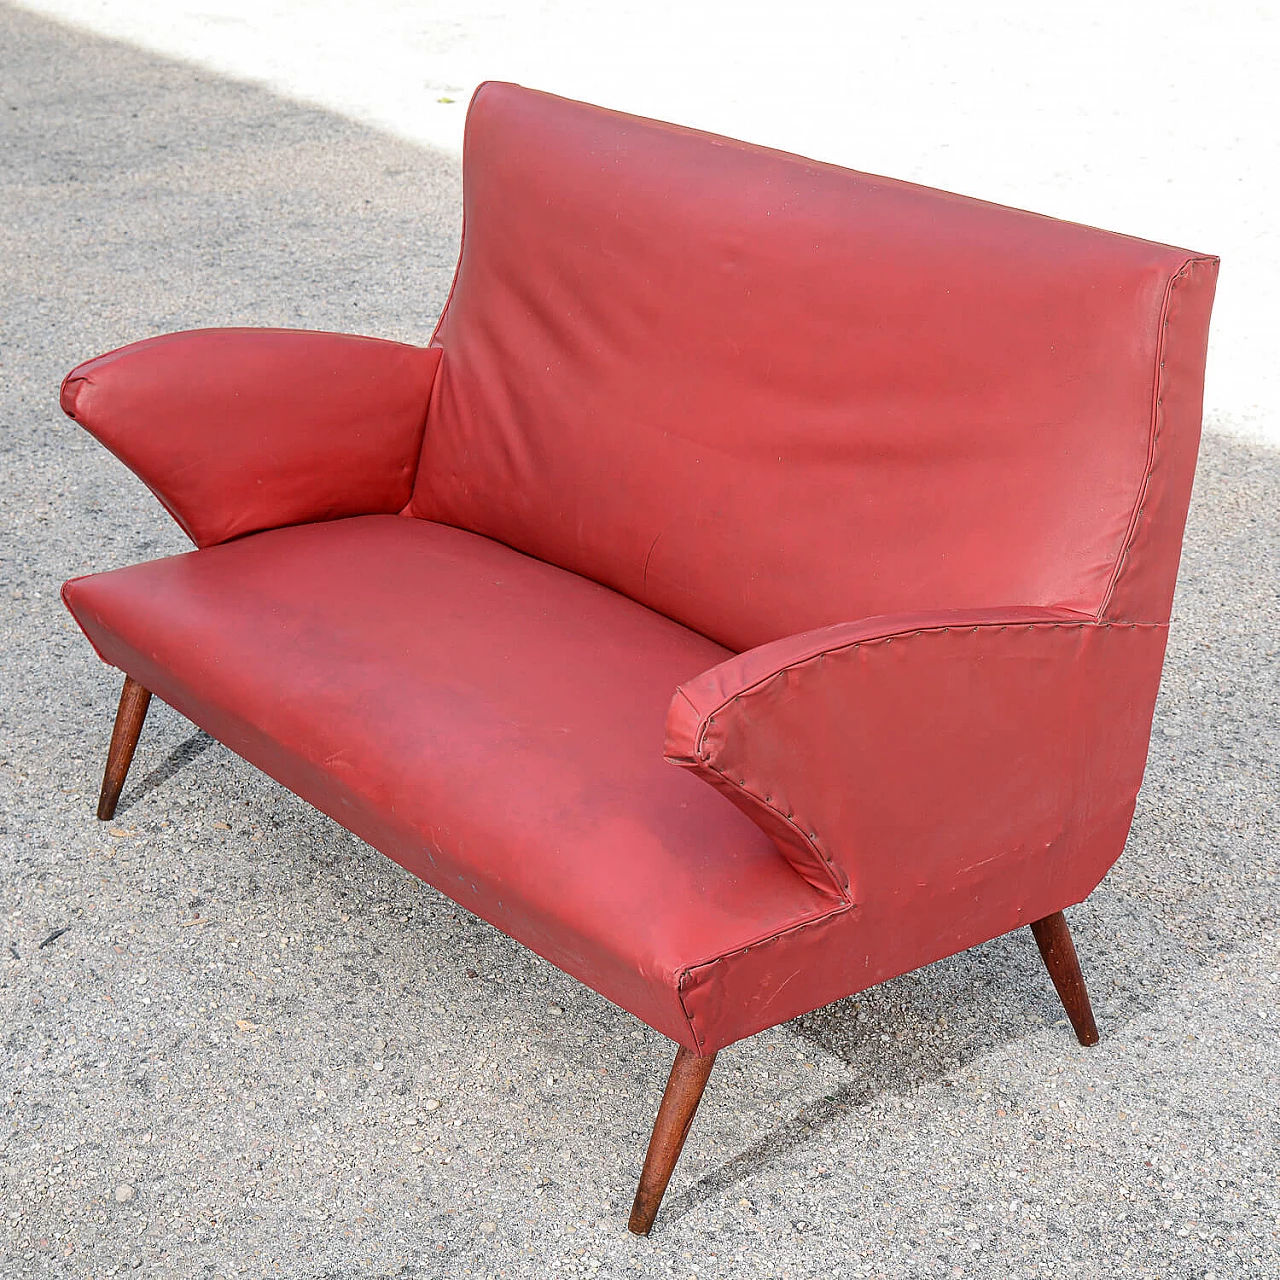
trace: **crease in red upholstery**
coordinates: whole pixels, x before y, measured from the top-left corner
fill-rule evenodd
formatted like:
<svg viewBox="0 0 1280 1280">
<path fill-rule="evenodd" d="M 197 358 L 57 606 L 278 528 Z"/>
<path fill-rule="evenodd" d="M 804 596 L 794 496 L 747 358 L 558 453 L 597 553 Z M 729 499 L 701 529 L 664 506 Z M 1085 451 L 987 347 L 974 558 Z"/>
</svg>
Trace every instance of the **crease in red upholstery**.
<svg viewBox="0 0 1280 1280">
<path fill-rule="evenodd" d="M 487 84 L 474 97 L 465 140 L 465 235 L 452 295 L 433 340 L 449 352 L 432 402 L 411 513 L 479 532 L 608 585 L 738 651 L 830 623 L 916 610 L 1033 605 L 1096 614 L 1110 588 L 1150 466 L 1152 407 L 1169 281 L 1187 268 L 1189 253 L 499 84 Z M 1182 340 L 1192 376 L 1204 342 L 1188 328 Z M 1212 291 L 1213 263 L 1203 258 L 1192 274 Z"/>
<path fill-rule="evenodd" d="M 141 478 L 197 546 L 211 546 L 251 532 L 306 522 L 401 510 L 410 498 L 420 452 L 428 403 L 441 351 L 351 335 L 280 329 L 210 329 L 176 333 L 134 343 L 78 365 L 62 382 L 60 406 Z"/>
<path fill-rule="evenodd" d="M 689 966 L 831 909 L 830 899 L 812 891 L 750 821 L 692 778 L 663 764 L 662 719 L 674 685 L 727 656 L 721 647 L 611 591 L 467 532 L 397 516 L 374 516 L 260 533 L 225 545 L 69 582 L 63 597 L 99 653 L 254 764 L 453 898 L 669 1036 L 692 1048 L 709 1041 L 688 1022 L 680 997 L 681 976 Z"/>
</svg>

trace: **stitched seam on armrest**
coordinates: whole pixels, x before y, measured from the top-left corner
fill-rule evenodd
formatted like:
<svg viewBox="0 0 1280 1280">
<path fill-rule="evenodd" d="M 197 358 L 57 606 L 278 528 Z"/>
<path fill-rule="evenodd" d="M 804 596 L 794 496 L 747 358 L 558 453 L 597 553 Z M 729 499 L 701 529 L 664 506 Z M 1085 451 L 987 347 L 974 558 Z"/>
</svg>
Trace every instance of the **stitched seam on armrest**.
<svg viewBox="0 0 1280 1280">
<path fill-rule="evenodd" d="M 1213 258 L 1198 257 L 1187 260 L 1167 283 L 1158 321 L 1159 329 L 1152 386 L 1152 401 L 1146 466 L 1134 502 L 1125 536 L 1118 554 L 1105 592 L 1095 617 L 1101 620 L 1108 609 L 1137 536 L 1154 469 L 1160 432 L 1164 416 L 1162 412 L 1169 319 L 1175 289 L 1184 278 L 1189 278 L 1194 267 L 1212 262 Z"/>
<path fill-rule="evenodd" d="M 698 1034 L 694 1019 L 685 1002 L 685 984 L 697 970 L 705 969 L 737 956 L 770 944 L 791 934 L 825 922 L 854 908 L 855 904 L 846 900 L 828 911 L 791 923 L 740 946 L 686 966 L 679 973 L 677 980 L 677 993 L 681 1008 L 688 1023 L 695 1045 L 701 1047 L 704 1042 Z"/>
<path fill-rule="evenodd" d="M 727 781 L 732 787 L 748 796 L 780 817 L 818 857 L 832 883 L 836 895 L 845 903 L 852 905 L 853 901 L 847 884 L 842 883 L 842 878 L 829 857 L 816 842 L 816 833 L 807 832 L 795 823 L 793 815 L 784 813 L 766 797 L 760 796 L 742 783 L 734 781 L 730 775 L 718 767 L 699 751 L 699 758 L 705 766 Z"/>
<path fill-rule="evenodd" d="M 982 630 L 1006 630 L 1011 627 L 1028 629 L 1070 627 L 1093 628 L 1159 626 L 1166 625 L 1159 622 L 1119 620 L 1098 620 L 1092 617 L 1082 617 L 1078 620 L 1067 618 L 1049 620 L 970 623 L 928 626 L 864 637 L 825 649 L 775 669 L 734 693 L 705 714 L 699 725 L 695 749 L 701 758 L 706 729 L 710 721 L 736 699 L 754 692 L 786 672 L 797 669 L 828 656 L 839 654 L 868 645 L 887 643 L 895 639 L 905 639 L 924 634 L 955 632 L 976 632 Z"/>
<path fill-rule="evenodd" d="M 1010 626 L 1024 629 L 1069 627 L 1090 628 L 1113 628 L 1161 627 L 1162 623 L 1097 621 L 1090 619 L 1026 622 L 997 622 L 950 626 L 924 627 L 851 641 L 778 668 L 723 701 L 701 718 L 694 743 L 694 753 L 699 762 L 725 780 L 733 787 L 774 813 L 799 835 L 803 843 L 815 853 L 829 876 L 836 894 L 848 905 L 855 905 L 849 887 L 842 883 L 842 876 L 831 859 L 817 843 L 817 834 L 806 831 L 795 823 L 792 815 L 785 813 L 766 798 L 757 794 L 714 764 L 706 747 L 706 734 L 715 717 L 740 698 L 752 694 L 786 673 L 835 654 L 840 654 L 871 644 L 887 644 L 894 639 L 911 638 L 925 633 L 974 632 L 986 629 L 1007 630 Z"/>
</svg>

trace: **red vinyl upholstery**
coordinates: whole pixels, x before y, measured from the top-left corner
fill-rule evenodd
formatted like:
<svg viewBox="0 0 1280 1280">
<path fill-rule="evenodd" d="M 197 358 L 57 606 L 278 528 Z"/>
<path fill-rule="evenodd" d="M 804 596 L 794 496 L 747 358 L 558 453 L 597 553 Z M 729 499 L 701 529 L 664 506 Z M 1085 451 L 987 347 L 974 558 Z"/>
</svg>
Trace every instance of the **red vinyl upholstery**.
<svg viewBox="0 0 1280 1280">
<path fill-rule="evenodd" d="M 754 819 L 813 886 L 852 904 L 822 965 L 814 964 L 809 984 L 855 991 L 1021 926 L 1087 897 L 1123 850 L 1141 780 L 1166 631 L 1161 624 L 1102 623 L 1060 610 L 1010 609 L 891 617 L 823 629 L 736 656 L 679 687 L 668 714 L 667 759 L 690 769 Z M 767 976 L 725 972 L 717 980 L 743 986 L 731 1001 L 717 991 L 713 1027 L 742 1017 L 753 1001 L 752 981 L 770 985 Z M 686 1000 L 695 1015 L 704 1012 L 686 984 Z"/>
<path fill-rule="evenodd" d="M 465 235 L 454 289 L 429 350 L 332 335 L 221 331 L 139 343 L 72 372 L 63 405 L 142 476 L 203 550 L 67 584 L 66 602 L 102 655 L 287 786 L 461 902 L 698 1054 L 1079 902 L 1122 852 L 1142 775 L 1198 441 L 1214 259 L 495 84 L 477 92 L 464 151 Z"/>
<path fill-rule="evenodd" d="M 254 764 L 462 904 L 690 1048 L 696 1041 L 678 996 L 681 977 L 694 965 L 829 910 L 831 903 L 802 880 L 751 822 L 695 778 L 662 762 L 663 717 L 674 686 L 730 656 L 721 647 L 609 590 L 475 535 L 424 521 L 375 516 L 262 533 L 222 546 L 69 582 L 63 596 L 101 654 Z"/>
<path fill-rule="evenodd" d="M 184 332 L 141 341 L 81 364 L 62 382 L 61 407 L 139 475 L 197 546 L 213 545 L 250 532 L 303 522 L 401 510 L 411 492 L 439 350 L 346 335 L 286 330 L 223 329 Z"/>
<path fill-rule="evenodd" d="M 821 626 L 899 612 L 1037 605 L 1097 612 L 1108 594 L 1150 472 L 1154 409 L 1180 418 L 1173 489 L 1183 502 L 1197 436 L 1204 336 L 1216 266 L 1187 252 L 494 84 L 480 88 L 472 107 L 465 145 L 465 231 L 455 286 L 435 339 L 447 352 L 430 412 L 413 513 L 480 532 L 601 582 L 737 650 Z M 1162 542 L 1133 592 L 1142 619 L 1167 620 L 1182 525 L 1175 504 L 1154 526 Z"/>
</svg>

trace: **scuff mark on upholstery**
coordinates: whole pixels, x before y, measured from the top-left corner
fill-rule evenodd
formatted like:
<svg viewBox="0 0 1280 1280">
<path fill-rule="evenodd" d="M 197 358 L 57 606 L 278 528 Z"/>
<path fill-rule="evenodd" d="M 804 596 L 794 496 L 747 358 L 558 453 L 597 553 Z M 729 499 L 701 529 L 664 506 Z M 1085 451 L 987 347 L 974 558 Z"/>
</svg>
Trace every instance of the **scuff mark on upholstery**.
<svg viewBox="0 0 1280 1280">
<path fill-rule="evenodd" d="M 769 1006 L 780 994 L 785 987 L 795 978 L 799 976 L 804 971 L 801 969 L 797 969 L 777 986 L 769 997 L 760 1007 L 761 1012 Z"/>
</svg>

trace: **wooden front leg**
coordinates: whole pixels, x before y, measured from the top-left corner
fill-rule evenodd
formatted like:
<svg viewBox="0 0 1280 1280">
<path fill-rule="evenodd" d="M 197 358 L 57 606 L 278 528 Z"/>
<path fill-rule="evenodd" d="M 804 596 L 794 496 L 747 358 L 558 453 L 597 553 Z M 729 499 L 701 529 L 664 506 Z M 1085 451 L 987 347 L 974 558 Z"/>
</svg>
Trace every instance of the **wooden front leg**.
<svg viewBox="0 0 1280 1280">
<path fill-rule="evenodd" d="M 1062 911 L 1030 924 L 1031 929 L 1047 969 L 1080 1043 L 1088 1047 L 1099 1042 L 1099 1035 L 1071 935 Z"/>
<path fill-rule="evenodd" d="M 97 811 L 98 820 L 109 820 L 114 816 L 119 797 L 129 770 L 152 696 L 151 692 L 130 677 L 126 675 L 119 703 L 109 750 Z"/>
<path fill-rule="evenodd" d="M 716 1054 L 700 1057 L 682 1045 L 678 1050 L 655 1122 L 628 1225 L 630 1231 L 639 1235 L 648 1235 L 671 1176 L 684 1144 L 715 1060 Z"/>
</svg>

